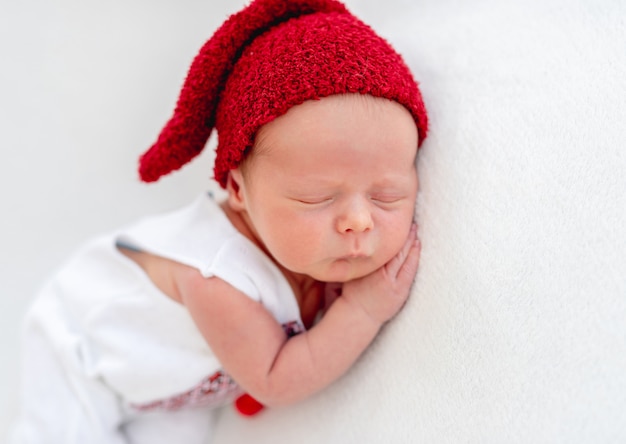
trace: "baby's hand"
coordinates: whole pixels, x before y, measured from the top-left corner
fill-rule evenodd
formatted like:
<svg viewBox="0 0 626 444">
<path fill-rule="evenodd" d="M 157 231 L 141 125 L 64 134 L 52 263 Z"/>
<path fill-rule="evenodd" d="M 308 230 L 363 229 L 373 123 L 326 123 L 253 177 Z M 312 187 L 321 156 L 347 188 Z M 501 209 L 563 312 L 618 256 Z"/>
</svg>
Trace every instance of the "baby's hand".
<svg viewBox="0 0 626 444">
<path fill-rule="evenodd" d="M 382 324 L 394 316 L 402 307 L 408 297 L 410 288 L 418 268 L 421 246 L 417 237 L 415 224 L 414 224 L 402 249 L 385 265 L 370 274 L 358 279 L 344 283 L 342 290 L 342 297 L 359 307 L 374 321 Z"/>
</svg>

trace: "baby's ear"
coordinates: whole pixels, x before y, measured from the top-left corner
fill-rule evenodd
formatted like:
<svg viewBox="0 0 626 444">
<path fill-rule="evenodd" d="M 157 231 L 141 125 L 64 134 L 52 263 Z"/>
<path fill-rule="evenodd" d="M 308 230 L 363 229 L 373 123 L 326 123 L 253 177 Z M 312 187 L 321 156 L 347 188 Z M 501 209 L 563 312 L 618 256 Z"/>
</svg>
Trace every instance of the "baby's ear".
<svg viewBox="0 0 626 444">
<path fill-rule="evenodd" d="M 228 203 L 232 210 L 237 211 L 241 211 L 245 209 L 244 186 L 244 179 L 240 169 L 236 168 L 229 171 L 226 186 L 226 190 L 228 194 Z"/>
</svg>

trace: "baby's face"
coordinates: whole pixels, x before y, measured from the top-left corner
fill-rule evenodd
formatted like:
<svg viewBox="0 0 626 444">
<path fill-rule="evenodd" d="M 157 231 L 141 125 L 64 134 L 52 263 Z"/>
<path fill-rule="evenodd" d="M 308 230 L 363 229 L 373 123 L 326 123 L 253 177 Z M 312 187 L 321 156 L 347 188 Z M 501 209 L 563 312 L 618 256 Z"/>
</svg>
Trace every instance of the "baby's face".
<svg viewBox="0 0 626 444">
<path fill-rule="evenodd" d="M 412 222 L 418 185 L 415 161 L 417 149 L 417 129 L 409 112 L 397 103 L 368 96 L 347 95 L 327 97 L 319 101 L 310 101 L 292 108 L 289 112 L 263 127 L 257 137 L 257 146 L 245 167 L 245 174 L 239 176 L 246 221 L 259 242 L 286 269 L 328 282 L 345 282 L 368 274 L 385 264 L 399 251 L 406 239 Z"/>
</svg>

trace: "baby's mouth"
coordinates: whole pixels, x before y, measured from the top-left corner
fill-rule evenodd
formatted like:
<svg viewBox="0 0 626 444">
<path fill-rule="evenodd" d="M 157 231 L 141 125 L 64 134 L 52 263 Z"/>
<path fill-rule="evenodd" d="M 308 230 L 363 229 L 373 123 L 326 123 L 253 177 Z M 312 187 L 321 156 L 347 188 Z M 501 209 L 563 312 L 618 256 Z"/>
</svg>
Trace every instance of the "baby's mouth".
<svg viewBox="0 0 626 444">
<path fill-rule="evenodd" d="M 369 257 L 369 255 L 363 252 L 354 252 L 343 256 L 339 257 L 339 259 L 348 260 L 355 260 L 364 259 Z"/>
</svg>

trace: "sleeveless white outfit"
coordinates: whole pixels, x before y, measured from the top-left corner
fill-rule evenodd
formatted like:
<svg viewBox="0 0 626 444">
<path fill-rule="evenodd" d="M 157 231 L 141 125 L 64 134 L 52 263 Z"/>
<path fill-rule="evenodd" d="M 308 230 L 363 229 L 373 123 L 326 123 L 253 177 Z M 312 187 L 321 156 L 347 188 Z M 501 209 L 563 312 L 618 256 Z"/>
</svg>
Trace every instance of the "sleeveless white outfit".
<svg viewBox="0 0 626 444">
<path fill-rule="evenodd" d="M 175 212 L 146 219 L 117 232 L 98 238 L 81 249 L 42 290 L 26 318 L 23 343 L 22 404 L 12 443 L 153 443 L 209 443 L 214 409 L 241 393 L 235 382 L 222 372 L 221 366 L 184 307 L 160 292 L 139 266 L 118 251 L 116 244 L 132 247 L 197 268 L 204 277 L 219 277 L 264 306 L 291 335 L 304 330 L 295 296 L 284 276 L 265 254 L 234 228 L 211 195 L 202 195 L 191 205 Z"/>
</svg>

